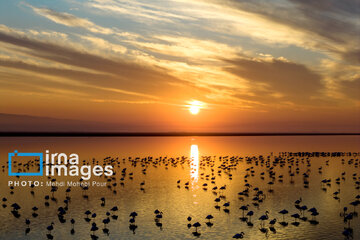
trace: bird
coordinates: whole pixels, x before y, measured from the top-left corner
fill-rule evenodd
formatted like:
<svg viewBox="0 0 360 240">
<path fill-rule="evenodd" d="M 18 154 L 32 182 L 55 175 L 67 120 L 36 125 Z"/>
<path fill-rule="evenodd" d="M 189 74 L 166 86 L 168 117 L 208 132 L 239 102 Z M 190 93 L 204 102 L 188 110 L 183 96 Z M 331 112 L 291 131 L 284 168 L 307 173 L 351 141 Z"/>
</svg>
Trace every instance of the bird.
<svg viewBox="0 0 360 240">
<path fill-rule="evenodd" d="M 88 215 L 92 214 L 91 213 L 88 209 L 87 212 L 86 210 L 84 214 L 87 215 L 88 218 Z"/>
<path fill-rule="evenodd" d="M 230 206 L 230 202 L 227 202 L 222 205 L 225 207 L 224 212 L 229 213 L 230 210 L 226 207 L 229 207 Z"/>
<path fill-rule="evenodd" d="M 195 222 L 193 225 L 194 228 L 195 226 L 196 230 L 197 232 L 197 228 L 201 226 L 202 225 L 198 222 Z"/>
<path fill-rule="evenodd" d="M 105 226 L 110 222 L 110 218 L 108 217 L 104 219 L 103 219 L 102 223 L 103 222 Z"/>
<path fill-rule="evenodd" d="M 207 223 L 206 221 L 206 225 L 209 227 L 212 227 L 213 225 L 213 224 L 210 220 L 214 218 L 212 215 L 207 215 L 206 218 L 208 221 Z"/>
<path fill-rule="evenodd" d="M 269 223 L 270 225 L 274 225 L 276 222 L 277 221 L 275 217 L 274 219 L 272 219 Z"/>
<path fill-rule="evenodd" d="M 47 225 L 47 230 L 48 230 L 50 234 L 53 229 L 54 229 L 53 224 L 54 226 L 54 222 L 50 222 L 52 223 L 48 226 Z"/>
<path fill-rule="evenodd" d="M 138 214 L 135 212 L 131 212 L 129 216 L 133 218 L 135 218 Z"/>
<path fill-rule="evenodd" d="M 352 239 L 352 231 L 348 229 L 345 229 L 342 233 L 346 238 L 347 239 Z"/>
<path fill-rule="evenodd" d="M 187 226 L 189 227 L 187 228 L 191 228 L 192 225 L 191 222 L 192 219 L 191 216 L 188 216 L 187 218 L 188 222 L 189 222 Z"/>
<path fill-rule="evenodd" d="M 91 229 L 89 230 L 93 232 L 94 235 L 96 233 L 94 232 L 98 230 L 98 228 L 95 222 L 93 222 L 92 225 Z"/>
<path fill-rule="evenodd" d="M 290 216 L 293 217 L 295 221 L 292 223 L 292 225 L 297 226 L 300 224 L 300 223 L 296 221 L 299 217 L 300 219 L 300 215 L 297 213 L 293 214 Z"/>
<path fill-rule="evenodd" d="M 216 198 L 214 201 L 216 202 L 216 206 L 215 207 L 216 209 L 220 209 L 220 206 L 217 204 L 222 200 L 220 198 Z"/>
<path fill-rule="evenodd" d="M 212 215 L 208 215 L 207 214 L 206 219 L 210 220 L 209 221 L 209 223 L 212 218 L 213 220 L 213 216 Z"/>
<path fill-rule="evenodd" d="M 115 206 L 109 210 L 113 211 L 118 211 L 118 207 L 116 206 Z"/>
<path fill-rule="evenodd" d="M 76 221 L 72 218 L 70 221 L 70 222 L 72 226 L 71 230 L 71 234 L 74 234 L 75 232 L 74 226 L 75 222 Z"/>
<path fill-rule="evenodd" d="M 261 224 L 262 228 L 264 225 L 264 221 L 268 219 L 268 210 L 267 212 L 266 210 L 265 215 L 261 215 L 263 216 L 259 217 L 259 220 L 261 220 Z"/>
<path fill-rule="evenodd" d="M 279 212 L 279 213 L 283 215 L 283 221 L 279 223 L 282 225 L 285 226 L 289 225 L 287 224 L 289 223 L 285 222 L 285 214 L 288 214 L 288 211 L 285 209 L 284 209 Z"/>
<path fill-rule="evenodd" d="M 245 233 L 243 232 L 235 234 L 232 238 L 238 239 L 242 239 L 244 237 Z"/>
<path fill-rule="evenodd" d="M 100 201 L 101 199 L 101 206 L 104 207 L 105 205 L 105 197 L 101 197 Z"/>
<path fill-rule="evenodd" d="M 247 219 L 244 215 L 246 210 L 248 210 L 248 206 L 250 205 L 244 205 L 242 206 L 238 209 L 242 210 L 242 218 L 239 218 L 243 221 L 246 221 Z"/>
<path fill-rule="evenodd" d="M 253 226 L 253 223 L 251 221 L 251 216 L 253 216 L 254 212 L 253 211 L 249 211 L 247 214 L 248 217 L 249 215 L 249 219 L 247 221 L 247 225 L 251 227 Z"/>
</svg>

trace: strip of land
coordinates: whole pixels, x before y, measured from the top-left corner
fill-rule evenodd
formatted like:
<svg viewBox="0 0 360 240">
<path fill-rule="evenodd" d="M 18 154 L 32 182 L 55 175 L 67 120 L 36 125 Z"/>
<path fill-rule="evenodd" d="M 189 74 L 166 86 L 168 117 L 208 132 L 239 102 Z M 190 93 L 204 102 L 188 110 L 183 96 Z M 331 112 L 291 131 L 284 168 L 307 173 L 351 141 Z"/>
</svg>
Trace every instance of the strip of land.
<svg viewBox="0 0 360 240">
<path fill-rule="evenodd" d="M 326 136 L 351 135 L 360 135 L 360 133 L 333 133 L 325 132 L 327 133 L 317 132 L 255 132 L 0 132 L 0 137 L 161 137 L 180 136 L 178 137 L 187 136 Z"/>
</svg>

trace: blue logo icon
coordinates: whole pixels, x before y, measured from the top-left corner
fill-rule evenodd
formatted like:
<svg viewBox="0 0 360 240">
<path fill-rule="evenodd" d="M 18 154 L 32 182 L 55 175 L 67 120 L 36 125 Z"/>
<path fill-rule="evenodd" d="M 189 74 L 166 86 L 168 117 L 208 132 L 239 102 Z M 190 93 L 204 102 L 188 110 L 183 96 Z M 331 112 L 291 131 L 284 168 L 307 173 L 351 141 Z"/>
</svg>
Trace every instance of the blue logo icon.
<svg viewBox="0 0 360 240">
<path fill-rule="evenodd" d="M 43 153 L 21 153 L 16 150 L 15 149 L 14 153 L 8 153 L 8 165 L 9 163 L 8 174 L 10 176 L 43 176 Z M 38 172 L 33 173 L 29 172 L 20 172 L 22 173 L 15 172 L 17 173 L 12 172 L 12 157 L 13 157 L 15 156 L 24 157 L 22 156 L 31 157 L 39 157 L 40 159 L 39 163 L 40 165 L 40 171 Z"/>
</svg>

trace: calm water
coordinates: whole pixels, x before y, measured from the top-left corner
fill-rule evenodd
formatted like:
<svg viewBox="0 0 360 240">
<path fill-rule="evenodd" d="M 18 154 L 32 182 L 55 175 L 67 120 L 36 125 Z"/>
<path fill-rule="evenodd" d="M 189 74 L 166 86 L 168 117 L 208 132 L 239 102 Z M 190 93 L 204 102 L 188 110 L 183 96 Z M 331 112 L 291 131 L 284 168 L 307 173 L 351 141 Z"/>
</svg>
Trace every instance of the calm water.
<svg viewBox="0 0 360 240">
<path fill-rule="evenodd" d="M 198 239 L 193 234 L 195 228 L 188 228 L 187 216 L 193 217 L 191 223 L 200 222 L 202 226 L 198 230 L 200 239 L 232 239 L 234 234 L 244 232 L 244 239 L 345 239 L 342 233 L 348 225 L 340 215 L 346 205 L 351 213 L 355 210 L 350 204 L 360 192 L 356 184 L 360 176 L 358 165 L 360 156 L 320 157 L 310 157 L 286 156 L 283 152 L 360 152 L 360 136 L 281 136 L 277 137 L 140 137 L 127 138 L 121 137 L 87 138 L 0 138 L 0 153 L 2 169 L 0 173 L 0 198 L 7 197 L 6 207 L 0 207 L 0 239 L 47 239 L 47 226 L 54 221 L 54 228 L 51 232 L 55 239 L 91 239 L 91 223 L 95 222 L 99 229 L 94 234 L 102 239 Z M 58 218 L 58 207 L 65 207 L 66 187 L 60 187 L 54 194 L 54 200 L 44 200 L 45 195 L 51 195 L 49 186 L 36 187 L 31 195 L 31 187 L 16 187 L 11 195 L 7 180 L 39 180 L 48 181 L 47 177 L 8 177 L 7 172 L 7 153 L 16 149 L 22 152 L 44 152 L 48 149 L 52 152 L 78 153 L 81 161 L 93 162 L 93 158 L 101 163 L 105 157 L 118 158 L 115 165 L 116 175 L 108 184 L 117 184 L 111 187 L 91 187 L 86 192 L 77 187 L 73 187 L 68 195 L 70 199 L 63 223 Z M 314 226 L 308 222 L 312 219 L 310 212 L 306 211 L 307 221 L 297 220 L 301 225 L 295 226 L 291 224 L 294 220 L 290 215 L 301 212 L 295 207 L 294 202 L 301 198 L 300 206 L 306 205 L 308 209 L 315 207 L 319 214 L 315 219 L 320 223 Z M 251 219 L 254 227 L 249 227 L 247 222 L 241 221 L 242 211 L 238 208 L 244 205 L 249 205 L 247 210 L 255 212 Z M 354 239 L 360 239 L 360 219 L 355 214 L 349 225 L 353 228 Z M 129 229 L 129 213 L 137 211 L 135 232 Z M 21 206 L 19 219 L 13 216 L 10 205 L 16 202 Z M 260 218 L 267 210 L 269 219 L 263 222 L 268 233 L 260 232 Z M 155 222 L 154 209 L 162 210 L 161 229 Z M 110 212 L 109 235 L 103 233 L 106 212 Z M 289 211 L 284 220 L 290 224 L 285 227 L 277 223 L 282 221 L 282 215 L 278 212 L 284 209 Z M 264 192 L 263 201 L 259 202 L 253 199 L 256 193 L 256 187 Z M 97 214 L 89 223 L 85 221 L 87 210 Z M 275 218 L 277 222 L 274 226 L 276 233 L 270 230 L 269 221 Z M 211 227 L 207 226 L 205 217 L 210 214 L 213 216 Z M 79 177 L 56 177 L 57 180 L 79 180 Z M 30 232 L 25 234 L 26 229 L 25 218 L 30 219 Z M 75 233 L 71 234 L 71 218 L 75 219 L 74 229 Z M 92 177 L 91 180 L 106 181 L 106 177 Z M 218 209 L 214 200 L 222 195 Z M 34 206 L 38 207 L 36 218 L 32 216 Z M 320 183 L 324 179 L 332 179 L 328 185 Z M 101 196 L 106 199 L 105 206 L 101 206 Z M 247 189 L 248 196 L 237 194 Z M 110 211 L 113 206 L 118 206 L 118 212 Z M 340 190 L 337 200 L 333 195 Z M 117 220 L 112 219 L 111 215 L 118 215 Z M 304 187 L 304 181 L 308 181 L 308 188 Z M 222 206 L 227 202 L 231 203 L 229 207 Z M 218 190 L 222 186 L 227 186 L 223 191 Z M 126 167 L 126 175 L 120 173 Z M 271 178 L 269 172 L 276 173 Z M 84 194 L 88 195 L 88 199 L 83 198 Z M 281 154 L 281 161 L 276 161 Z M 304 179 L 304 172 L 309 176 Z M 188 181 L 188 189 L 184 187 Z M 49 202 L 49 206 L 45 206 L 45 202 Z M 335 182 L 340 177 L 339 184 Z M 244 185 L 251 184 L 249 188 Z"/>
</svg>

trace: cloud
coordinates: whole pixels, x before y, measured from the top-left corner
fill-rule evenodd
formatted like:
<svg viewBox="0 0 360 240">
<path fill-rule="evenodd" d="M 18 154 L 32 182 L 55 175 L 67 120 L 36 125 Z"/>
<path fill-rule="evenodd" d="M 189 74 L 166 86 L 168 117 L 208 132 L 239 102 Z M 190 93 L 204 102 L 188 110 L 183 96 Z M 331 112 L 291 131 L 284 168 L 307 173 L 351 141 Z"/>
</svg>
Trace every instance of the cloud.
<svg viewBox="0 0 360 240">
<path fill-rule="evenodd" d="M 23 89 L 36 89 L 37 93 L 57 89 L 63 89 L 65 91 L 75 90 L 85 94 L 90 94 L 91 99 L 97 99 L 96 102 L 139 103 L 154 103 L 179 104 L 186 99 L 192 98 L 194 93 L 203 97 L 205 90 L 186 80 L 181 79 L 168 74 L 165 68 L 158 67 L 138 61 L 132 62 L 119 58 L 109 58 L 91 53 L 83 49 L 78 50 L 71 47 L 52 43 L 49 41 L 41 41 L 27 37 L 19 31 L 0 31 L 0 43 L 7 47 L 17 50 L 26 55 L 32 57 L 32 61 L 24 61 L 19 58 L 0 58 L 0 68 L 6 69 L 7 75 L 7 81 L 10 82 L 14 79 L 27 79 L 27 81 L 19 80 L 18 82 Z M 42 79 L 39 81 L 30 77 L 24 77 L 24 72 L 32 76 Z M 95 42 L 99 42 L 98 38 L 89 38 Z M 10 84 L 12 89 L 16 89 L 16 86 Z M 41 64 L 37 64 L 37 59 L 41 60 Z M 36 87 L 32 87 L 36 81 Z M 49 65 L 44 65 L 45 61 Z M 200 96 L 200 101 L 204 98 Z M 96 43 L 93 47 L 97 47 Z M 120 51 L 124 50 L 120 47 Z M 100 48 L 103 47 L 100 43 Z"/>
<path fill-rule="evenodd" d="M 225 56 L 230 57 L 234 56 L 241 50 L 240 47 L 235 47 L 225 44 L 214 41 L 180 36 L 156 35 L 152 37 L 152 42 L 137 42 L 131 41 L 132 44 L 141 48 L 146 49 L 150 51 L 178 58 L 183 58 L 187 61 L 197 62 L 198 63 L 206 61 L 219 61 L 218 57 Z"/>
<path fill-rule="evenodd" d="M 74 15 L 64 12 L 58 12 L 54 10 L 47 8 L 38 8 L 33 6 L 29 4 L 25 4 L 28 6 L 36 13 L 39 15 L 44 17 L 56 23 L 64 25 L 70 27 L 78 27 L 83 28 L 90 31 L 94 33 L 107 34 L 113 34 L 115 33 L 113 29 L 102 27 L 94 23 L 87 19 L 74 16 Z"/>
<path fill-rule="evenodd" d="M 350 50 L 346 52 L 342 53 L 342 56 L 345 61 L 352 63 L 357 66 L 359 66 L 360 64 L 360 49 L 352 49 L 354 50 Z M 359 39 L 360 41 L 360 36 Z"/>
<path fill-rule="evenodd" d="M 294 102 L 301 105 L 301 104 L 308 103 L 312 96 L 320 94 L 320 90 L 324 87 L 321 81 L 322 79 L 321 75 L 314 72 L 303 65 L 281 60 L 274 59 L 269 61 L 248 59 L 234 59 L 226 61 L 232 65 L 225 68 L 225 70 L 248 80 L 251 87 L 249 91 L 255 93 L 255 95 L 249 99 L 254 99 L 263 100 L 264 94 L 268 100 L 277 101 L 277 100 Z"/>
<path fill-rule="evenodd" d="M 149 21 L 157 22 L 161 22 L 172 23 L 177 20 L 194 20 L 193 17 L 181 14 L 177 14 L 177 9 L 169 6 L 167 8 L 159 5 L 149 3 L 149 0 L 144 3 L 137 1 L 116 1 L 108 0 L 106 1 L 96 0 L 86 4 L 91 7 L 102 11 L 107 12 L 118 14 L 128 17 L 135 21 L 147 24 L 149 24 Z M 160 5 L 171 5 L 175 2 L 166 2 L 162 1 Z"/>
<path fill-rule="evenodd" d="M 110 85 L 106 84 L 101 84 L 101 80 L 107 79 L 118 80 L 116 77 L 103 74 L 89 72 L 76 70 L 51 67 L 38 66 L 33 64 L 26 63 L 21 61 L 3 60 L 0 59 L 0 66 L 10 69 L 16 69 L 37 74 L 37 79 L 32 79 L 23 74 L 8 72 L 6 75 L 2 74 L 3 78 L 24 85 L 33 89 L 32 85 L 35 85 L 37 89 L 62 89 L 68 91 L 75 90 L 79 93 L 89 93 L 106 95 L 109 97 L 119 98 L 119 95 L 126 95 L 122 97 L 137 99 L 135 98 L 156 99 L 158 97 L 149 94 L 126 90 L 120 88 L 121 82 L 119 81 L 115 84 Z M 93 81 L 98 81 L 100 84 L 94 84 Z M 92 96 L 87 94 L 87 97 Z M 14 80 L 18 78 L 20 80 Z M 87 79 L 93 79 L 90 81 Z"/>
<path fill-rule="evenodd" d="M 345 81 L 341 82 L 341 89 L 344 94 L 350 98 L 354 99 L 360 102 L 360 93 L 359 95 L 360 89 L 360 77 L 352 81 Z"/>
<path fill-rule="evenodd" d="M 0 42 L 7 43 L 22 48 L 23 52 L 36 58 L 44 59 L 50 61 L 90 70 L 88 71 L 81 71 L 50 67 L 42 67 L 34 65 L 26 64 L 22 62 L 6 61 L 1 61 L 2 66 L 32 71 L 55 76 L 60 76 L 76 80 L 94 86 L 120 93 L 153 98 L 151 94 L 140 93 L 138 87 L 139 82 L 144 82 L 148 81 L 148 86 L 161 82 L 165 83 L 169 81 L 176 81 L 176 79 L 167 75 L 159 69 L 153 69 L 136 64 L 120 60 L 113 60 L 82 51 L 81 52 L 74 49 L 47 42 L 40 41 L 32 39 L 19 35 L 0 32 Z M 93 71 L 97 71 L 102 74 L 94 74 Z"/>
<path fill-rule="evenodd" d="M 118 44 L 114 44 L 107 41 L 101 38 L 99 38 L 92 36 L 79 36 L 83 39 L 90 42 L 93 46 L 102 50 L 106 50 L 111 51 L 117 54 L 122 54 L 126 53 L 127 49 L 123 46 Z"/>
<path fill-rule="evenodd" d="M 329 0 L 312 1 L 294 0 L 267 1 L 259 0 L 252 1 L 238 0 L 228 0 L 224 1 L 214 0 L 213 2 L 220 6 L 230 8 L 234 15 L 244 16 L 246 11 L 249 21 L 255 23 L 255 33 L 258 30 L 257 23 L 261 23 L 264 33 L 271 32 L 267 36 L 275 42 L 286 42 L 297 45 L 304 48 L 308 48 L 325 51 L 330 55 L 340 57 L 354 51 L 354 49 L 358 49 L 358 44 L 359 38 L 353 37 L 359 34 L 360 28 L 357 20 L 359 13 L 359 5 L 357 1 L 347 0 L 343 1 Z M 249 32 L 249 35 L 266 39 L 266 35 L 257 34 Z M 253 21 L 256 19 L 262 19 L 272 24 L 262 24 L 261 20 Z M 286 36 L 286 27 L 291 34 Z M 345 58 L 345 60 L 351 60 L 354 58 Z M 244 21 L 246 29 L 247 21 Z M 348 63 L 354 63 L 352 60 Z M 239 10 L 237 14 L 235 10 Z"/>
</svg>

